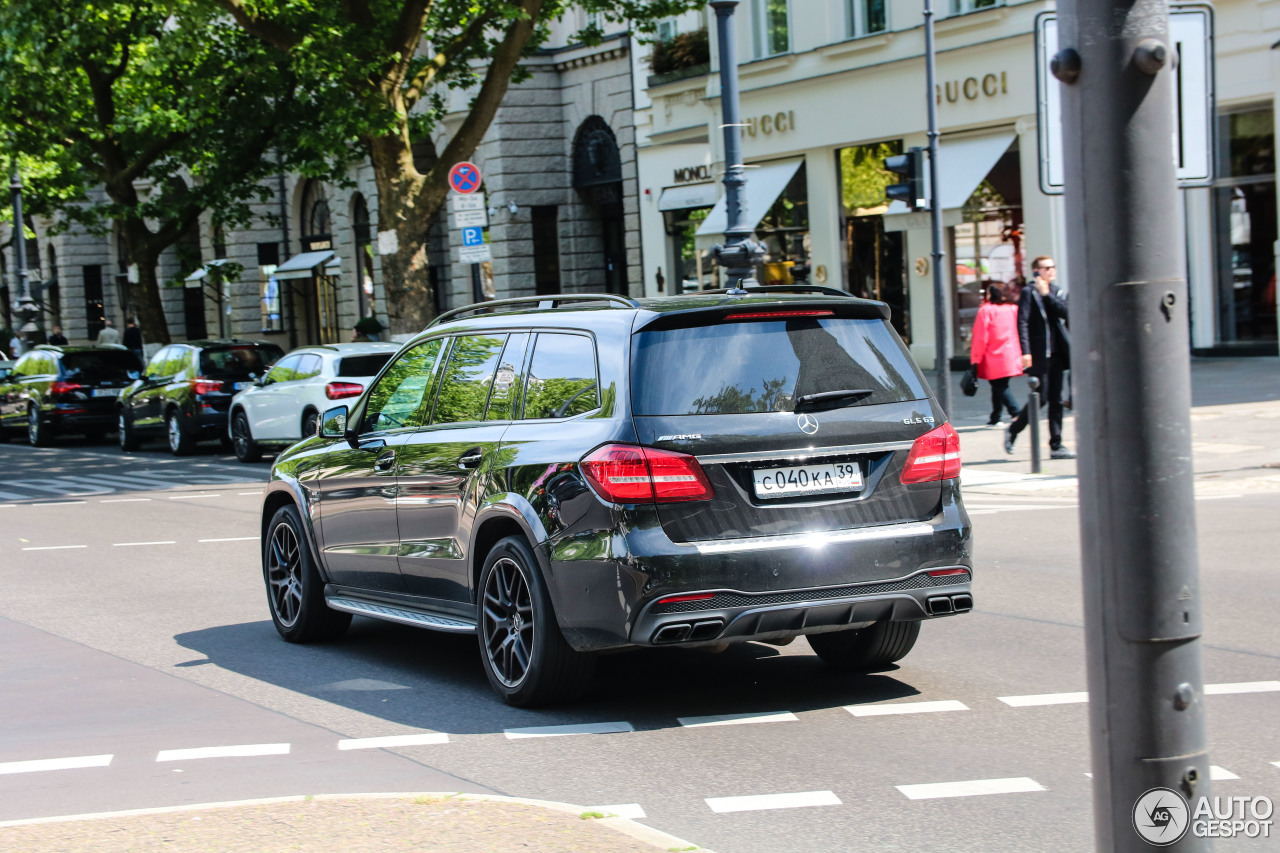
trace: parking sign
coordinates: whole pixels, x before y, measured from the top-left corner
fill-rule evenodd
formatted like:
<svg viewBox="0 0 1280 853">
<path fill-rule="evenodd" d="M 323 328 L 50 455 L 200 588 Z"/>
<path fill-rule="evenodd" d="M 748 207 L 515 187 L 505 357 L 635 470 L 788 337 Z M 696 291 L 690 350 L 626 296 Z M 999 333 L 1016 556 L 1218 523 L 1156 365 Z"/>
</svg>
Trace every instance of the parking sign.
<svg viewBox="0 0 1280 853">
<path fill-rule="evenodd" d="M 480 227 L 466 227 L 461 229 L 462 237 L 462 245 L 468 247 L 481 245 L 484 243 L 483 234 L 483 229 Z"/>
</svg>

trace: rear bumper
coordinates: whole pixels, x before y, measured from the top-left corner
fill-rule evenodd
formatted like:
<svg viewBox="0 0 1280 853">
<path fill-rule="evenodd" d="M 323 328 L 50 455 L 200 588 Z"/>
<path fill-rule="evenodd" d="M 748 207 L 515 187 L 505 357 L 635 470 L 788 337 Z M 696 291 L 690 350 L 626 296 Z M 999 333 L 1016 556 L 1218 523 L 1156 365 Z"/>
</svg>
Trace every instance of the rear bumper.
<svg viewBox="0 0 1280 853">
<path fill-rule="evenodd" d="M 647 523 L 642 511 L 628 512 L 610 527 L 566 533 L 544 546 L 549 567 L 548 582 L 563 635 L 574 648 L 586 650 L 677 642 L 708 642 L 782 636 L 842 629 L 880 620 L 913 621 L 972 607 L 970 525 L 955 482 L 945 485 L 938 513 L 929 520 L 809 534 L 679 543 L 671 541 L 658 523 Z M 658 606 L 659 600 L 676 595 L 709 595 L 710 599 Z M 959 568 L 969 574 L 930 578 L 928 571 Z M 689 630 L 682 639 L 675 629 L 662 633 L 667 626 L 685 624 Z"/>
</svg>

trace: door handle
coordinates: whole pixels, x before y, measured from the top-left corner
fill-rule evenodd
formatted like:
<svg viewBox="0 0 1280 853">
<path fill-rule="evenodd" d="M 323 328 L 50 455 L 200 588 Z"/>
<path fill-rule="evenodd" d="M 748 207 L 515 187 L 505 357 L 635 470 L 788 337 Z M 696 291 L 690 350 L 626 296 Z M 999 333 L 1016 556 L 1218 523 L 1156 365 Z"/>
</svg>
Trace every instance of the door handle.
<svg viewBox="0 0 1280 853">
<path fill-rule="evenodd" d="M 465 469 L 473 469 L 479 466 L 483 458 L 483 452 L 481 448 L 477 447 L 469 450 L 458 459 L 458 467 Z"/>
<path fill-rule="evenodd" d="M 395 465 L 395 452 L 392 450 L 387 450 L 380 454 L 374 461 L 374 468 L 375 472 L 384 473 L 392 470 Z"/>
</svg>

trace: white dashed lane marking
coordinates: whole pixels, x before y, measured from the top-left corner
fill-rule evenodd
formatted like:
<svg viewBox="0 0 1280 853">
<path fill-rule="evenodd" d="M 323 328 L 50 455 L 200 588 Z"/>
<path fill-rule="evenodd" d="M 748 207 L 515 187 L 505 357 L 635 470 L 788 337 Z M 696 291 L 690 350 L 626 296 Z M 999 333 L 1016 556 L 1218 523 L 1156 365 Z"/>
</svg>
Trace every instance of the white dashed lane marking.
<svg viewBox="0 0 1280 853">
<path fill-rule="evenodd" d="M 1239 780 L 1240 776 L 1220 766 L 1210 765 L 1210 777 L 1211 781 L 1226 781 Z"/>
<path fill-rule="evenodd" d="M 564 736 L 584 734 L 603 734 L 633 732 L 635 727 L 628 722 L 604 722 L 596 723 L 514 728 L 505 729 L 504 733 L 507 739 L 515 739 Z"/>
<path fill-rule="evenodd" d="M 856 717 L 862 717 L 957 711 L 966 711 L 970 709 L 964 704 L 955 700 L 945 700 L 941 701 L 932 701 L 890 704 L 884 705 L 857 705 L 845 706 L 845 710 Z"/>
<path fill-rule="evenodd" d="M 215 747 L 162 750 L 157 754 L 156 761 L 161 762 L 227 757 L 244 757 L 289 754 L 291 745 L 287 743 L 276 743 L 272 744 L 255 744 Z"/>
<path fill-rule="evenodd" d="M 12 774 L 30 772 L 100 767 L 107 767 L 115 757 L 111 754 L 64 758 L 33 760 L 0 763 L 0 774 Z"/>
<path fill-rule="evenodd" d="M 819 791 L 707 798 L 704 800 L 714 813 L 723 813 L 842 805 L 842 801 L 830 790 Z"/>
<path fill-rule="evenodd" d="M 353 739 L 346 739 L 338 741 L 338 750 L 344 750 L 403 747 L 408 746 L 449 744 L 449 736 L 445 733 L 422 733 L 418 734 L 387 736 Z"/>
<path fill-rule="evenodd" d="M 42 546 L 24 547 L 22 551 L 42 551 L 57 550 L 80 549 L 84 549 L 88 547 L 87 545 L 60 545 L 56 546 Z"/>
<path fill-rule="evenodd" d="M 141 502 L 150 502 L 152 498 L 118 498 L 114 499 L 105 499 L 99 502 L 104 504 L 109 503 Z"/>
<path fill-rule="evenodd" d="M 1211 684 L 1205 685 L 1204 691 L 1206 695 L 1220 695 L 1267 692 L 1275 692 L 1280 691 L 1280 681 L 1258 681 L 1256 682 L 1246 682 Z"/>
<path fill-rule="evenodd" d="M 790 721 L 798 721 L 797 717 L 792 712 L 784 711 L 760 714 L 737 714 L 685 717 L 676 718 L 681 726 L 688 728 L 763 723 Z"/>
<path fill-rule="evenodd" d="M 602 805 L 592 807 L 588 810 L 608 815 L 634 820 L 644 819 L 647 815 L 641 805 L 637 803 Z"/>
<path fill-rule="evenodd" d="M 1044 787 L 1029 777 L 1010 778 L 904 785 L 894 786 L 909 799 L 916 800 L 1044 791 Z"/>
<path fill-rule="evenodd" d="M 167 541 L 130 542 L 122 543 L 113 543 L 113 547 L 149 546 L 156 545 L 172 545 L 177 543 L 171 540 Z"/>
<path fill-rule="evenodd" d="M 1067 692 L 1060 693 L 998 697 L 1000 701 L 1012 707 L 1026 707 L 1048 705 L 1083 703 L 1088 701 L 1088 692 Z"/>
<path fill-rule="evenodd" d="M 256 541 L 260 538 L 257 536 L 251 536 L 247 537 L 216 538 L 206 539 L 201 539 L 197 541 L 200 543 L 212 543 L 225 542 L 248 541 Z"/>
<path fill-rule="evenodd" d="M 222 496 L 219 494 L 210 493 L 208 494 L 198 494 L 188 495 L 170 496 L 169 500 L 189 500 L 194 499 L 217 498 Z"/>
</svg>

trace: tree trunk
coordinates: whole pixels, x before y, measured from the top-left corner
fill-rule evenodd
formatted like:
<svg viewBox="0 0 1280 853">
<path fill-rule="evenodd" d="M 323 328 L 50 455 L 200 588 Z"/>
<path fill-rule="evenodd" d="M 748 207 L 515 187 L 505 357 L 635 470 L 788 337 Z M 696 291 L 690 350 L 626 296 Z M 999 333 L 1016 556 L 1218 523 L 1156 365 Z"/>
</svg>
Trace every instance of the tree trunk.
<svg viewBox="0 0 1280 853">
<path fill-rule="evenodd" d="M 435 314 L 435 298 L 430 282 L 426 239 L 430 224 L 444 199 L 429 205 L 423 197 L 424 178 L 416 170 L 405 135 L 388 135 L 370 141 L 369 146 L 379 195 L 379 252 L 388 250 L 386 232 L 394 233 L 394 251 L 381 255 L 389 329 L 391 334 L 413 334 L 422 330 Z"/>
<path fill-rule="evenodd" d="M 146 342 L 167 345 L 172 341 L 163 307 L 156 272 L 158 257 L 130 253 L 137 265 L 139 281 L 130 287 L 130 295 L 135 307 L 137 324 Z"/>
</svg>

